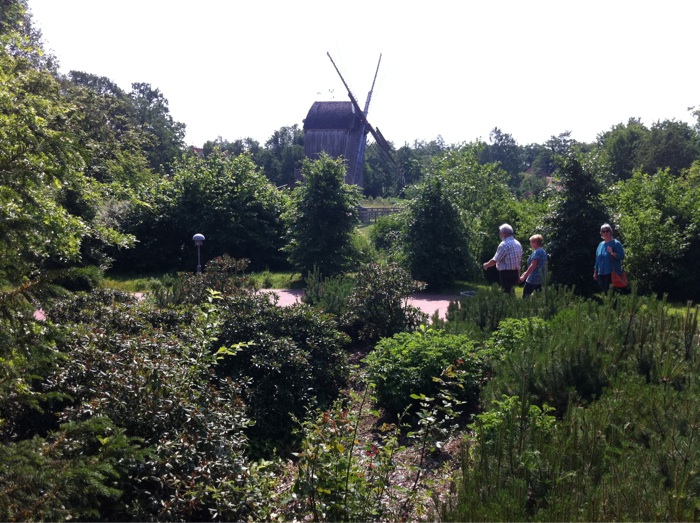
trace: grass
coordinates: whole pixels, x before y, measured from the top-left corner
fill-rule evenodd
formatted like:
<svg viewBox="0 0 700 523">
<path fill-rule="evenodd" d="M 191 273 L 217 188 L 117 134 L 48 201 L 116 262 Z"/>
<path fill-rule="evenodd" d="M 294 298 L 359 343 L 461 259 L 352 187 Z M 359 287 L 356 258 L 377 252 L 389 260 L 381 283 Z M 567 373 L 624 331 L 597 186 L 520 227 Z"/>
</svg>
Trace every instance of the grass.
<svg viewBox="0 0 700 523">
<path fill-rule="evenodd" d="M 262 271 L 264 272 L 252 273 L 249 275 L 256 287 L 268 289 L 303 289 L 305 286 L 305 280 L 301 274 L 297 272 L 278 272 Z"/>
<path fill-rule="evenodd" d="M 152 273 L 148 274 L 138 273 L 118 273 L 116 274 L 106 274 L 104 281 L 104 287 L 117 290 L 124 292 L 142 292 L 150 290 L 150 281 L 159 279 L 163 277 L 166 273 Z M 305 285 L 304 279 L 300 273 L 288 272 L 279 272 L 262 271 L 248 274 L 256 288 L 277 289 L 302 289 Z"/>
<path fill-rule="evenodd" d="M 140 273 L 119 273 L 113 274 L 107 273 L 105 277 L 103 285 L 105 287 L 125 292 L 142 292 L 150 289 L 150 280 L 162 278 L 165 274 L 161 273 L 152 273 L 148 274 Z"/>
<path fill-rule="evenodd" d="M 398 204 L 399 206 L 407 201 L 397 198 L 386 198 L 377 197 L 379 198 L 367 199 L 363 199 L 359 202 L 363 207 L 370 208 L 378 208 L 393 207 Z"/>
</svg>

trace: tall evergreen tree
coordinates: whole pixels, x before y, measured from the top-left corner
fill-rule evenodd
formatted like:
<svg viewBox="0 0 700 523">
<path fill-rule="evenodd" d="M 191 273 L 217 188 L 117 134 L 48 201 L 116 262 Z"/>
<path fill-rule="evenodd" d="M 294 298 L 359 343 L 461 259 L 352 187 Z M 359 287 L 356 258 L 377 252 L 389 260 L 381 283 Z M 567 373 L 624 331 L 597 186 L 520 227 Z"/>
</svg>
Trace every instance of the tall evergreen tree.
<svg viewBox="0 0 700 523">
<path fill-rule="evenodd" d="M 305 160 L 302 168 L 303 182 L 293 193 L 291 208 L 287 215 L 288 233 L 288 243 L 285 249 L 289 256 L 289 260 L 303 275 L 317 267 L 323 276 L 336 275 L 349 267 L 353 257 L 352 235 L 358 220 L 357 204 L 359 197 L 358 188 L 344 183 L 345 169 L 342 159 L 333 159 L 324 153 L 315 161 Z"/>
<path fill-rule="evenodd" d="M 608 221 L 601 199 L 601 187 L 598 181 L 596 165 L 591 161 L 584 164 L 585 160 L 575 152 L 560 158 L 559 179 L 551 210 L 545 219 L 543 230 L 548 253 L 550 257 L 549 267 L 553 282 L 575 287 L 576 291 L 581 294 L 589 294 L 596 291 L 596 284 L 592 277 L 596 248 L 600 240 L 598 232 L 601 225 Z"/>
<path fill-rule="evenodd" d="M 442 179 L 436 176 L 430 176 L 426 180 L 417 197 L 412 201 L 409 212 L 410 216 L 407 231 L 407 250 L 412 276 L 417 279 L 437 288 L 453 283 L 456 279 L 466 276 L 473 264 L 469 251 L 469 240 L 468 233 L 457 205 L 450 200 L 448 188 Z"/>
</svg>

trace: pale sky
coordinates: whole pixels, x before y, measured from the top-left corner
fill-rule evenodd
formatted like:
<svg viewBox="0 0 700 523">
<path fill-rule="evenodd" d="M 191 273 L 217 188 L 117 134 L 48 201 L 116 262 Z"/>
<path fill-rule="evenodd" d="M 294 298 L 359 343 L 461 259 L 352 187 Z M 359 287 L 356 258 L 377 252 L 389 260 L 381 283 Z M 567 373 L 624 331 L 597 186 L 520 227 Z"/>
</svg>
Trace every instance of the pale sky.
<svg viewBox="0 0 700 523">
<path fill-rule="evenodd" d="M 382 59 L 367 119 L 397 146 L 441 137 L 449 144 L 487 139 L 494 126 L 511 135 L 520 144 L 539 143 L 568 130 L 576 140 L 590 142 L 614 125 L 638 116 L 646 126 L 665 119 L 694 122 L 687 108 L 700 105 L 700 76 L 698 34 L 700 2 L 693 0 L 636 1 L 626 0 L 460 0 L 403 1 L 385 0 L 296 0 L 28 0 L 37 27 L 43 32 L 45 47 L 58 58 L 63 73 L 76 70 L 107 77 L 129 92 L 132 82 L 146 82 L 164 94 L 174 119 L 187 125 L 186 143 L 199 146 L 220 136 L 229 141 L 251 136 L 262 144 L 281 126 L 301 125 L 313 101 L 348 100 L 347 93 L 325 52 L 329 51 L 359 102 L 363 107 L 381 53 Z"/>
</svg>

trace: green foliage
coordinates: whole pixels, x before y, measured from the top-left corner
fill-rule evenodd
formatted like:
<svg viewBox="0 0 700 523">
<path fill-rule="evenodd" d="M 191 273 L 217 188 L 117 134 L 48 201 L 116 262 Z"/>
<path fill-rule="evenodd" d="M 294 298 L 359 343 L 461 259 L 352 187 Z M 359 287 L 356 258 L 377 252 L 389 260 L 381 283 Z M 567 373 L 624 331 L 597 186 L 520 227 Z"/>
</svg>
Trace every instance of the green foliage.
<svg viewBox="0 0 700 523">
<path fill-rule="evenodd" d="M 138 438 L 148 455 L 141 463 L 123 463 L 115 485 L 122 495 L 107 509 L 100 509 L 100 519 L 134 520 L 157 516 L 162 519 L 210 519 L 215 512 L 223 519 L 235 520 L 265 512 L 267 481 L 264 470 L 247 459 L 248 442 L 245 432 L 251 423 L 241 398 L 240 385 L 234 381 L 216 378 L 217 359 L 235 353 L 239 346 L 232 346 L 220 351 L 211 351 L 210 342 L 222 324 L 218 308 L 210 303 L 177 321 L 177 333 L 171 332 L 167 310 L 159 320 L 155 311 L 120 298 L 118 294 L 103 293 L 76 297 L 83 304 L 52 308 L 49 319 L 61 321 L 58 349 L 70 357 L 45 379 L 43 391 L 65 399 L 45 407 L 45 416 L 53 416 L 61 423 L 73 423 L 98 416 L 107 417 L 130 438 Z"/>
<path fill-rule="evenodd" d="M 153 171 L 171 174 L 175 163 L 181 156 L 184 150 L 185 124 L 175 121 L 169 112 L 168 101 L 160 91 L 147 83 L 132 83 L 129 97 L 132 102 L 133 122 L 132 128 L 145 135 L 144 152 Z"/>
<path fill-rule="evenodd" d="M 165 180 L 153 186 L 142 195 L 144 204 L 130 208 L 127 222 L 141 243 L 131 252 L 117 256 L 117 267 L 127 266 L 150 270 L 173 270 L 194 269 L 197 264 L 197 252 L 191 239 L 194 233 L 202 233 L 207 238 L 200 250 L 203 264 L 208 260 L 225 254 L 240 259 L 250 259 L 252 268 L 279 267 L 284 263 L 279 250 L 282 246 L 283 228 L 281 214 L 286 203 L 284 194 L 276 190 L 256 167 L 248 155 L 227 158 L 219 152 L 204 158 L 189 156 L 177 165 L 172 181 Z"/>
<path fill-rule="evenodd" d="M 656 121 L 651 127 L 644 143 L 639 153 L 641 170 L 646 173 L 652 174 L 662 169 L 667 169 L 676 176 L 689 167 L 698 157 L 700 150 L 700 138 L 688 123 L 674 120 Z"/>
<path fill-rule="evenodd" d="M 406 255 L 406 244 L 405 239 L 407 227 L 408 212 L 401 212 L 381 217 L 375 222 L 370 232 L 370 238 L 374 246 L 389 262 L 393 262 L 403 266 L 407 266 Z"/>
<path fill-rule="evenodd" d="M 248 260 L 237 260 L 226 255 L 212 259 L 206 266 L 203 273 L 179 273 L 175 276 L 167 275 L 160 279 L 152 279 L 150 282 L 151 296 L 159 307 L 177 306 L 183 304 L 199 304 L 204 302 L 209 296 L 211 289 L 225 295 L 243 292 L 251 288 L 251 283 L 245 271 L 248 266 Z"/>
<path fill-rule="evenodd" d="M 619 214 L 619 225 L 625 248 L 625 267 L 633 281 L 637 282 L 641 292 L 653 292 L 659 294 L 668 294 L 674 298 L 690 298 L 697 299 L 700 295 L 700 282 L 696 276 L 694 265 L 695 256 L 700 248 L 700 232 L 698 228 L 700 212 L 700 188 L 687 176 L 675 177 L 666 169 L 650 176 L 638 172 L 630 179 L 619 184 L 614 191 L 604 201 Z"/>
<path fill-rule="evenodd" d="M 407 303 L 410 293 L 424 288 L 424 284 L 413 280 L 409 273 L 394 263 L 373 263 L 362 267 L 355 277 L 356 284 L 348 305 L 348 311 L 341 321 L 358 339 L 375 340 L 405 331 L 412 331 L 427 320 L 427 316 L 423 312 Z"/>
<path fill-rule="evenodd" d="M 453 369 L 454 381 L 460 388 L 454 398 L 474 409 L 480 385 L 483 378 L 484 354 L 467 336 L 450 334 L 437 330 L 424 328 L 412 333 L 399 333 L 390 338 L 385 338 L 379 341 L 372 352 L 364 359 L 367 366 L 368 380 L 375 385 L 379 404 L 393 413 L 402 413 L 411 406 L 414 413 L 417 401 L 411 402 L 411 396 L 434 396 L 440 388 L 437 378 L 441 378 L 445 369 Z"/>
<path fill-rule="evenodd" d="M 483 164 L 491 163 L 499 165 L 508 175 L 508 183 L 509 187 L 514 188 L 518 187 L 522 173 L 526 169 L 522 150 L 518 145 L 515 139 L 510 134 L 502 132 L 499 128 L 495 127 L 489 134 L 489 144 L 485 144 L 479 154 L 479 161 Z"/>
<path fill-rule="evenodd" d="M 476 272 L 469 250 L 470 239 L 459 210 L 453 202 L 452 188 L 439 177 L 430 176 L 424 182 L 418 195 L 411 201 L 405 241 L 408 260 L 413 278 L 427 283 L 429 287 L 441 288 Z"/>
<path fill-rule="evenodd" d="M 443 521 L 513 520 L 518 521 L 605 521 L 622 520 L 645 521 L 689 521 L 698 518 L 697 498 L 700 493 L 697 481 L 698 426 L 690 421 L 697 418 L 700 398 L 696 380 L 682 391 L 664 384 L 649 384 L 640 378 L 629 377 L 615 382 L 608 393 L 588 407 L 574 406 L 563 420 L 556 422 L 548 409 L 529 404 L 514 395 L 493 403 L 494 407 L 478 417 L 469 451 L 464 457 L 459 499 L 450 507 L 444 507 Z"/>
<path fill-rule="evenodd" d="M 313 272 L 309 273 L 305 281 L 306 285 L 302 298 L 302 302 L 314 307 L 318 308 L 339 318 L 348 312 L 349 300 L 354 288 L 354 279 L 346 275 L 338 275 L 330 277 L 323 277 L 317 267 Z"/>
<path fill-rule="evenodd" d="M 58 431 L 48 434 L 46 438 L 37 437 L 0 446 L 0 459 L 3 464 L 3 472 L 0 476 L 0 518 L 4 521 L 39 521 L 100 520 L 109 514 L 120 514 L 119 508 L 123 509 L 120 477 L 141 466 L 148 458 L 148 453 L 142 449 L 136 439 L 127 437 L 123 429 L 114 425 L 108 418 L 96 416 L 85 421 L 63 424 Z"/>
<path fill-rule="evenodd" d="M 345 400 L 341 398 L 327 411 L 315 412 L 304 421 L 300 431 L 304 435 L 298 456 L 297 468 L 289 514 L 296 519 L 311 516 L 316 521 L 401 521 L 433 516 L 418 497 L 419 490 L 428 486 L 423 480 L 429 459 L 454 431 L 455 406 L 460 403 L 451 394 L 450 389 L 457 385 L 450 376 L 441 382 L 437 396 L 432 398 L 420 396 L 420 408 L 414 430 L 404 433 L 400 430 L 407 426 L 399 416 L 396 424 L 381 423 L 377 411 L 364 412 L 374 400 L 368 387 L 361 396 L 352 391 Z M 398 461 L 399 453 L 405 453 L 406 448 L 399 443 L 404 437 L 414 442 L 415 458 L 408 462 L 404 459 Z M 364 439 L 361 433 L 369 419 L 376 425 L 371 440 Z"/>
<path fill-rule="evenodd" d="M 338 330 L 337 322 L 329 315 L 302 304 L 288 307 L 277 307 L 266 294 L 239 293 L 225 297 L 221 304 L 222 324 L 217 339 L 218 345 L 227 346 L 245 343 L 246 347 L 235 355 L 220 362 L 218 368 L 220 374 L 245 383 L 242 394 L 255 424 L 248 432 L 261 452 L 270 452 L 269 447 L 276 447 L 284 452 L 292 441 L 292 416 L 302 417 L 306 409 L 326 405 L 333 401 L 348 377 L 348 366 L 343 348 L 349 339 Z"/>
<path fill-rule="evenodd" d="M 61 286 L 70 291 L 76 292 L 81 291 L 89 291 L 101 286 L 104 279 L 104 272 L 100 267 L 92 266 L 74 267 L 63 271 L 61 275 L 53 280 L 53 283 Z"/>
<path fill-rule="evenodd" d="M 542 494 L 540 490 L 546 479 L 545 459 L 540 455 L 541 449 L 551 441 L 557 427 L 555 420 L 546 406 L 542 408 L 522 402 L 519 397 L 504 397 L 494 402 L 492 408 L 478 415 L 472 427 L 474 437 L 464 442 L 469 444 L 462 457 L 462 474 L 459 491 L 459 498 L 455 506 L 442 510 L 442 521 L 530 521 Z"/>
<path fill-rule="evenodd" d="M 458 208 L 464 221 L 465 232 L 469 239 L 468 252 L 472 260 L 482 260 L 487 253 L 490 258 L 498 243 L 498 237 L 494 233 L 500 224 L 507 222 L 512 223 L 513 205 L 513 198 L 508 189 L 505 172 L 493 164 L 481 165 L 478 160 L 479 145 L 468 145 L 451 151 L 434 159 L 430 166 L 430 173 L 444 181 L 446 192 L 451 200 Z"/>
<path fill-rule="evenodd" d="M 70 107 L 61 97 L 59 85 L 48 72 L 35 69 L 25 59 L 11 57 L 3 47 L 0 51 L 0 279 L 17 283 L 41 265 L 64 266 L 79 259 L 84 239 L 94 238 L 103 243 L 125 245 L 129 244 L 129 237 L 118 233 L 107 224 L 103 223 L 95 213 L 105 199 L 103 192 L 106 188 L 86 178 L 82 171 L 83 162 L 66 123 L 69 117 Z M 74 193 L 80 194 L 82 198 L 90 201 L 89 209 L 74 209 L 69 196 Z"/>
<path fill-rule="evenodd" d="M 398 466 L 393 457 L 403 449 L 398 443 L 399 431 L 397 426 L 384 424 L 378 432 L 376 440 L 359 443 L 358 432 L 370 399 L 367 390 L 362 398 L 352 394 L 356 408 L 350 408 L 340 400 L 336 401 L 330 410 L 316 413 L 302 424 L 301 431 L 304 436 L 298 457 L 297 472 L 293 489 L 296 501 L 295 511 L 301 516 L 311 514 L 315 521 L 369 521 L 380 520 L 386 515 L 385 500 L 391 481 L 391 476 Z"/>
<path fill-rule="evenodd" d="M 613 181 L 629 179 L 641 164 L 640 152 L 648 138 L 649 130 L 636 118 L 630 118 L 627 124 L 617 124 L 608 131 L 598 136 L 598 142 L 605 154 L 612 175 Z"/>
<path fill-rule="evenodd" d="M 303 182 L 292 194 L 292 203 L 286 216 L 288 244 L 283 248 L 292 264 L 299 272 L 307 273 L 318 267 L 322 274 L 330 276 L 340 273 L 352 265 L 353 261 L 352 235 L 357 221 L 357 202 L 359 198 L 357 187 L 344 184 L 345 169 L 342 159 L 333 159 L 324 153 L 317 161 L 305 160 L 302 168 Z"/>
<path fill-rule="evenodd" d="M 302 165 L 304 157 L 304 131 L 295 124 L 291 126 L 285 126 L 275 131 L 265 144 L 265 148 L 253 157 L 256 163 L 261 166 L 263 171 L 270 181 L 277 186 L 287 185 L 291 187 L 295 179 L 295 171 Z"/>
<path fill-rule="evenodd" d="M 574 296 L 572 290 L 561 286 L 546 286 L 542 292 L 534 294 L 526 300 L 517 300 L 503 293 L 499 288 L 492 286 L 489 290 L 477 292 L 474 296 L 465 297 L 451 303 L 448 307 L 445 329 L 454 333 L 468 333 L 477 339 L 485 339 L 501 326 L 501 322 L 509 318 L 523 318 L 533 316 L 539 316 L 545 319 L 549 319 L 562 309 L 570 307 L 580 299 Z"/>
<path fill-rule="evenodd" d="M 599 167 L 593 159 L 584 159 L 581 155 L 572 154 L 561 159 L 560 186 L 553 201 L 551 209 L 545 220 L 543 234 L 547 242 L 547 252 L 549 256 L 549 271 L 552 276 L 552 282 L 575 288 L 576 292 L 585 295 L 595 292 L 598 288 L 592 277 L 596 248 L 600 241 L 599 230 L 602 224 L 610 221 L 604 210 L 600 197 L 602 191 L 597 174 Z"/>
</svg>

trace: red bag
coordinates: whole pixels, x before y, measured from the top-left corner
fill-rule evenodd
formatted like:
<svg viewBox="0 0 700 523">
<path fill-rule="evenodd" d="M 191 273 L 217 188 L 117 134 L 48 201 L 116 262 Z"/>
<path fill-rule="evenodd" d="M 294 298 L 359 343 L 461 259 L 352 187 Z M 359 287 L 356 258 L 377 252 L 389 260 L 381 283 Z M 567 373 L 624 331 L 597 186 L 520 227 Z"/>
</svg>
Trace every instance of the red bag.
<svg viewBox="0 0 700 523">
<path fill-rule="evenodd" d="M 611 280 L 613 287 L 621 289 L 628 287 L 628 282 L 626 274 L 624 269 L 621 274 L 616 273 L 614 269 L 611 274 Z"/>
</svg>

